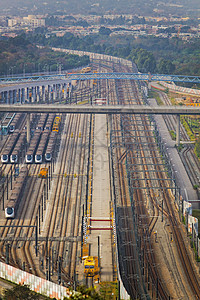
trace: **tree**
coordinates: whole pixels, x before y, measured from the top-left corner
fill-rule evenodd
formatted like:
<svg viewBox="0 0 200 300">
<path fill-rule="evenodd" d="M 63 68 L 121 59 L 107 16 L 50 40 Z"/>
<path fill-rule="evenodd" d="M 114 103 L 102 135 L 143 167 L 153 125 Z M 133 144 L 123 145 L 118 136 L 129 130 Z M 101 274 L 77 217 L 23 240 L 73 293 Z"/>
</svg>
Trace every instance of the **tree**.
<svg viewBox="0 0 200 300">
<path fill-rule="evenodd" d="M 78 21 L 73 25 L 76 26 L 88 27 L 90 25 L 86 22 L 88 21 L 82 20 Z"/>
<path fill-rule="evenodd" d="M 115 282 L 102 282 L 101 281 L 100 286 L 99 292 L 102 299 L 107 300 L 113 300 L 117 299 L 118 293 L 118 284 Z"/>
<path fill-rule="evenodd" d="M 152 73 L 155 71 L 156 67 L 156 61 L 154 56 L 151 52 L 144 49 L 138 48 L 137 49 L 133 48 L 128 58 L 130 59 L 137 64 L 138 67 L 141 72 L 148 72 Z"/>
<path fill-rule="evenodd" d="M 199 157 L 200 157 L 200 135 L 196 143 L 195 144 L 195 152 L 198 158 Z"/>
<path fill-rule="evenodd" d="M 104 35 L 110 35 L 110 34 L 112 31 L 110 29 L 103 26 L 101 26 L 99 30 L 99 34 Z"/>
<path fill-rule="evenodd" d="M 24 299 L 29 300 L 33 300 L 40 299 L 40 296 L 34 292 L 30 290 L 29 286 L 27 285 L 16 285 L 11 289 L 7 289 L 4 293 L 3 299 L 8 300 L 20 300 Z"/>
<path fill-rule="evenodd" d="M 170 60 L 162 59 L 161 59 L 158 65 L 158 72 L 161 74 L 173 74 L 173 73 L 175 70 L 175 66 Z"/>
<path fill-rule="evenodd" d="M 96 291 L 95 288 L 91 287 L 93 288 L 87 288 L 87 287 L 83 285 L 84 286 L 78 286 L 77 289 L 76 293 L 72 294 L 69 299 L 82 300 L 82 299 L 93 300 L 93 299 L 100 300 L 102 299 Z M 66 300 L 69 298 L 64 298 L 64 300 Z"/>
<path fill-rule="evenodd" d="M 27 40 L 25 34 L 20 34 L 22 35 L 19 35 L 13 38 L 10 38 L 9 40 L 14 47 L 21 46 L 21 47 L 25 47 L 29 44 L 30 44 L 28 40 L 28 38 Z"/>
</svg>

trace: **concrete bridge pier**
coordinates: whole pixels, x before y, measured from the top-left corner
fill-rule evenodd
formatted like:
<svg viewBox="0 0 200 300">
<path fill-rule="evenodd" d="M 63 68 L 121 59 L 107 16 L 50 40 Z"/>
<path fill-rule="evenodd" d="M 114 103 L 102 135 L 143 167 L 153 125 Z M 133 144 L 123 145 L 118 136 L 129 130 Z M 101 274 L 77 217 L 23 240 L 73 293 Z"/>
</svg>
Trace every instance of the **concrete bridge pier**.
<svg viewBox="0 0 200 300">
<path fill-rule="evenodd" d="M 42 86 L 42 101 L 45 102 L 45 86 Z"/>
<path fill-rule="evenodd" d="M 34 87 L 34 102 L 37 102 L 37 87 Z"/>
<path fill-rule="evenodd" d="M 29 102 L 32 103 L 33 101 L 33 88 L 32 86 L 30 90 L 29 88 Z"/>
<path fill-rule="evenodd" d="M 60 101 L 62 98 L 62 84 L 59 84 L 58 91 L 58 100 Z"/>
<path fill-rule="evenodd" d="M 71 99 L 71 87 L 69 87 L 68 98 Z"/>
<path fill-rule="evenodd" d="M 26 100 L 29 101 L 29 88 L 25 88 L 25 92 L 26 90 L 25 95 L 25 102 Z"/>
<path fill-rule="evenodd" d="M 61 83 L 59 86 L 58 96 L 59 102 L 60 102 L 62 98 L 62 94 L 63 86 Z"/>
<path fill-rule="evenodd" d="M 35 103 L 35 87 L 32 87 L 32 94 L 31 99 L 31 103 Z"/>
<path fill-rule="evenodd" d="M 27 142 L 29 145 L 30 141 L 30 113 L 27 113 Z"/>
<path fill-rule="evenodd" d="M 13 90 L 13 103 L 14 105 L 17 101 L 17 90 L 15 90 L 17 89 Z"/>
<path fill-rule="evenodd" d="M 180 114 L 177 114 L 176 117 L 176 145 L 179 146 L 180 144 Z"/>
<path fill-rule="evenodd" d="M 58 97 L 59 103 L 61 101 L 62 97 L 62 93 L 63 85 L 61 84 L 59 84 L 58 93 Z"/>
<path fill-rule="evenodd" d="M 1 92 L 1 102 L 4 103 L 5 103 L 5 92 Z"/>
<path fill-rule="evenodd" d="M 67 96 L 67 86 L 65 85 L 63 86 L 64 94 L 64 100 L 66 100 Z"/>
<path fill-rule="evenodd" d="M 61 94 L 62 89 L 62 85 L 60 84 L 58 84 L 57 89 L 57 99 L 60 100 L 61 100 L 61 98 L 62 92 Z"/>
<path fill-rule="evenodd" d="M 21 90 L 21 102 L 19 103 L 25 103 L 25 90 L 23 87 Z"/>
<path fill-rule="evenodd" d="M 13 90 L 10 90 L 9 93 L 9 104 L 13 104 Z"/>
<path fill-rule="evenodd" d="M 36 101 L 36 87 L 32 87 L 32 101 L 30 101 L 35 103 Z"/>
<path fill-rule="evenodd" d="M 17 93 L 18 95 L 17 102 L 20 103 L 21 103 L 21 89 L 18 89 Z"/>
<path fill-rule="evenodd" d="M 48 104 L 51 100 L 51 89 L 52 89 L 50 85 L 48 85 Z"/>
<path fill-rule="evenodd" d="M 39 102 L 40 104 L 40 86 L 37 86 L 36 89 L 36 102 Z"/>
<path fill-rule="evenodd" d="M 31 89 L 31 103 L 34 103 L 35 101 L 35 89 L 33 86 Z"/>
<path fill-rule="evenodd" d="M 55 84 L 53 84 L 53 95 L 52 102 L 54 103 L 57 97 L 57 85 Z"/>
</svg>

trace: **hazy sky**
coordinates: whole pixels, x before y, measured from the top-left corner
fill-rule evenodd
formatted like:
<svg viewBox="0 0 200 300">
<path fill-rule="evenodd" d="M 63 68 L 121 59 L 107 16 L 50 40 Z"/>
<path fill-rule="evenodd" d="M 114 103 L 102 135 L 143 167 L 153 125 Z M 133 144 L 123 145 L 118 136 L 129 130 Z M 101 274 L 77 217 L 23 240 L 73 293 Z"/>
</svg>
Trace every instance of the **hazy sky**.
<svg viewBox="0 0 200 300">
<path fill-rule="evenodd" d="M 183 14 L 187 15 L 189 13 L 193 11 L 197 16 L 198 13 L 200 18 L 200 0 L 170 0 L 166 1 L 160 0 L 95 0 L 51 0 L 0 0 L 0 15 L 13 14 L 27 14 L 27 12 L 40 14 L 48 13 L 53 14 L 57 12 L 72 13 L 93 13 L 91 12 L 100 13 L 111 12 L 118 13 L 129 13 L 133 14 L 135 13 L 139 14 L 156 13 L 161 13 Z"/>
</svg>

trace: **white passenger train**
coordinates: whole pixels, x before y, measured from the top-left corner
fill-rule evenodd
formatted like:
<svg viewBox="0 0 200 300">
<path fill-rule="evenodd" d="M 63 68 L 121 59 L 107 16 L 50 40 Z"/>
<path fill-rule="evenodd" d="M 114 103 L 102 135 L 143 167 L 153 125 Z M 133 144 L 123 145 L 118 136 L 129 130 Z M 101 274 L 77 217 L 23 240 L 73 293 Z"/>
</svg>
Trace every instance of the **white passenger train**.
<svg viewBox="0 0 200 300">
<path fill-rule="evenodd" d="M 10 154 L 11 154 L 18 140 L 19 136 L 20 135 L 19 130 L 15 130 L 15 132 L 10 136 L 8 141 L 5 147 L 2 152 L 1 157 L 1 162 L 4 163 L 9 163 L 10 158 Z"/>
<path fill-rule="evenodd" d="M 40 142 L 41 134 L 42 133 L 40 129 L 37 129 L 35 132 L 30 144 L 30 145 L 26 154 L 25 159 L 26 163 L 32 163 L 34 162 L 34 158 L 39 142 Z"/>
<path fill-rule="evenodd" d="M 20 170 L 19 175 L 16 179 L 15 182 L 9 201 L 5 209 L 5 218 L 14 218 L 19 205 L 23 194 L 23 190 L 26 183 L 26 181 L 28 174 L 28 168 L 25 166 Z"/>
<path fill-rule="evenodd" d="M 43 162 L 44 154 L 44 153 L 46 149 L 47 144 L 50 131 L 47 129 L 42 133 L 41 138 L 39 145 L 35 154 L 35 163 L 41 163 Z"/>
</svg>

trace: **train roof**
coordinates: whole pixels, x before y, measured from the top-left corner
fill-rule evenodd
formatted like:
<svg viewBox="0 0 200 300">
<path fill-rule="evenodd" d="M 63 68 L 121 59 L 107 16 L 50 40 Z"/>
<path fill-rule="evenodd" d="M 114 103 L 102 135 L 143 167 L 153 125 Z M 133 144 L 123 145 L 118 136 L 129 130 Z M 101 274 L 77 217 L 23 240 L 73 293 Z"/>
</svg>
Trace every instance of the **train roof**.
<svg viewBox="0 0 200 300">
<path fill-rule="evenodd" d="M 3 151 L 2 150 L 2 154 L 9 155 L 12 150 L 13 147 L 16 142 L 17 139 L 19 135 L 19 130 L 16 130 L 9 138 L 9 140 L 6 145 Z"/>
</svg>

